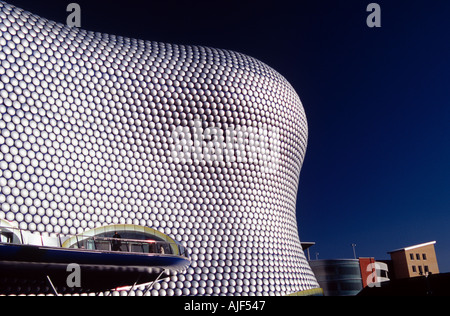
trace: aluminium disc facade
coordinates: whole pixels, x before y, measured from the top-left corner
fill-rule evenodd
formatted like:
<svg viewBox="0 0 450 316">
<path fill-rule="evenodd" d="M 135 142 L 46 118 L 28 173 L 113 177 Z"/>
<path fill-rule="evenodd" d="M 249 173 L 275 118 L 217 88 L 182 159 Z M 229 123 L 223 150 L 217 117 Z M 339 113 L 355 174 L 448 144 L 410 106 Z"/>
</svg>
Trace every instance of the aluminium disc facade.
<svg viewBox="0 0 450 316">
<path fill-rule="evenodd" d="M 189 248 L 191 264 L 185 273 L 180 273 L 155 285 L 149 295 L 285 295 L 319 287 L 300 246 L 295 212 L 299 176 L 307 144 L 307 122 L 301 101 L 289 83 L 274 70 L 257 60 L 236 52 L 202 47 L 165 44 L 91 32 L 50 21 L 0 1 L 0 218 L 15 223 L 21 228 L 49 233 L 77 234 L 101 226 L 115 224 L 133 224 L 157 229 Z M 143 294 L 138 287 L 136 295 Z"/>
</svg>

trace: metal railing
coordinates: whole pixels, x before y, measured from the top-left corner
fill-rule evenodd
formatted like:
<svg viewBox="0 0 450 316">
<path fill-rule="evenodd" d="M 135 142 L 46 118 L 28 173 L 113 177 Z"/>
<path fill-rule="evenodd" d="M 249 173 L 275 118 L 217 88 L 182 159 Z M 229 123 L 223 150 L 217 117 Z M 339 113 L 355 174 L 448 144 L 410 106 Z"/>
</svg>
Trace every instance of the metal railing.
<svg viewBox="0 0 450 316">
<path fill-rule="evenodd" d="M 0 244 L 14 244 L 38 246 L 48 247 L 65 248 L 85 249 L 91 251 L 121 252 L 130 253 L 174 255 L 188 258 L 188 253 L 186 247 L 174 242 L 148 239 L 132 239 L 85 235 L 81 234 L 75 235 L 67 235 L 59 233 L 47 233 L 35 231 L 31 231 L 13 227 L 0 226 Z M 63 246 L 65 243 L 70 245 Z"/>
</svg>

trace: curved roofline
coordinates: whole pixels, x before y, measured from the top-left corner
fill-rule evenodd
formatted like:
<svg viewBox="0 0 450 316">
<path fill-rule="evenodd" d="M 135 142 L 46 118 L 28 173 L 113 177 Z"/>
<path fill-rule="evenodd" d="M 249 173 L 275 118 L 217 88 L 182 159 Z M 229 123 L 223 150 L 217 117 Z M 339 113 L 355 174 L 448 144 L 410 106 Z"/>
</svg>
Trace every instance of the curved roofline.
<svg viewBox="0 0 450 316">
<path fill-rule="evenodd" d="M 15 227 L 14 222 L 12 222 L 2 219 L 0 219 L 0 227 L 9 228 L 13 228 L 18 229 L 17 224 Z"/>
<path fill-rule="evenodd" d="M 66 240 L 62 245 L 63 248 L 68 248 L 73 245 L 79 241 L 77 238 L 81 236 L 82 240 L 91 237 L 104 233 L 119 231 L 126 231 L 147 233 L 147 234 L 156 236 L 169 243 L 172 250 L 175 255 L 179 255 L 179 250 L 176 246 L 177 242 L 167 235 L 155 229 L 148 227 L 138 225 L 128 224 L 111 224 L 113 225 L 101 226 L 97 227 L 83 232 L 83 233 L 75 235 Z"/>
</svg>

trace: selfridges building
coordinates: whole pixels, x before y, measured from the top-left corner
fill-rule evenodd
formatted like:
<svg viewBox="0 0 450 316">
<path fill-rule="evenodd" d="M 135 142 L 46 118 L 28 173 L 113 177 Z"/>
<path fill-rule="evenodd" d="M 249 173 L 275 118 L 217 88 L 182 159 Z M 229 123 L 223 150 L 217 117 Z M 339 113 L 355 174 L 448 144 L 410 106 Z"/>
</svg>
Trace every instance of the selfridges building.
<svg viewBox="0 0 450 316">
<path fill-rule="evenodd" d="M 0 220 L 2 224 L 48 236 L 75 236 L 93 232 L 125 231 L 130 228 L 148 229 L 187 248 L 190 262 L 188 267 L 161 280 L 145 293 L 137 285 L 133 290 L 136 295 L 287 295 L 313 292 L 319 286 L 303 253 L 297 230 L 296 204 L 299 176 L 307 144 L 307 122 L 301 101 L 292 87 L 281 75 L 260 61 L 236 52 L 205 47 L 166 44 L 92 32 L 50 21 L 0 1 Z"/>
</svg>

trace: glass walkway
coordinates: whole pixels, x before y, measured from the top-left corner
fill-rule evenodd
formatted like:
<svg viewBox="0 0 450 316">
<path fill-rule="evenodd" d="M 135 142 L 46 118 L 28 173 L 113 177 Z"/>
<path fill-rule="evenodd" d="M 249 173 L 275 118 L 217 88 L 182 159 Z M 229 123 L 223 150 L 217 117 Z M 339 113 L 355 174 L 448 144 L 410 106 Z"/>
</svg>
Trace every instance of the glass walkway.
<svg viewBox="0 0 450 316">
<path fill-rule="evenodd" d="M 34 294 L 97 293 L 125 287 L 132 288 L 140 284 L 146 284 L 146 292 L 157 281 L 174 273 L 184 271 L 189 266 L 190 262 L 186 248 L 163 233 L 150 228 L 133 225 L 112 225 L 100 227 L 75 235 L 36 232 L 20 229 L 7 224 L 3 221 L 0 227 L 0 294 Z M 69 265 L 79 267 L 79 276 L 81 281 L 79 286 L 70 286 L 67 281 L 70 274 Z"/>
</svg>

